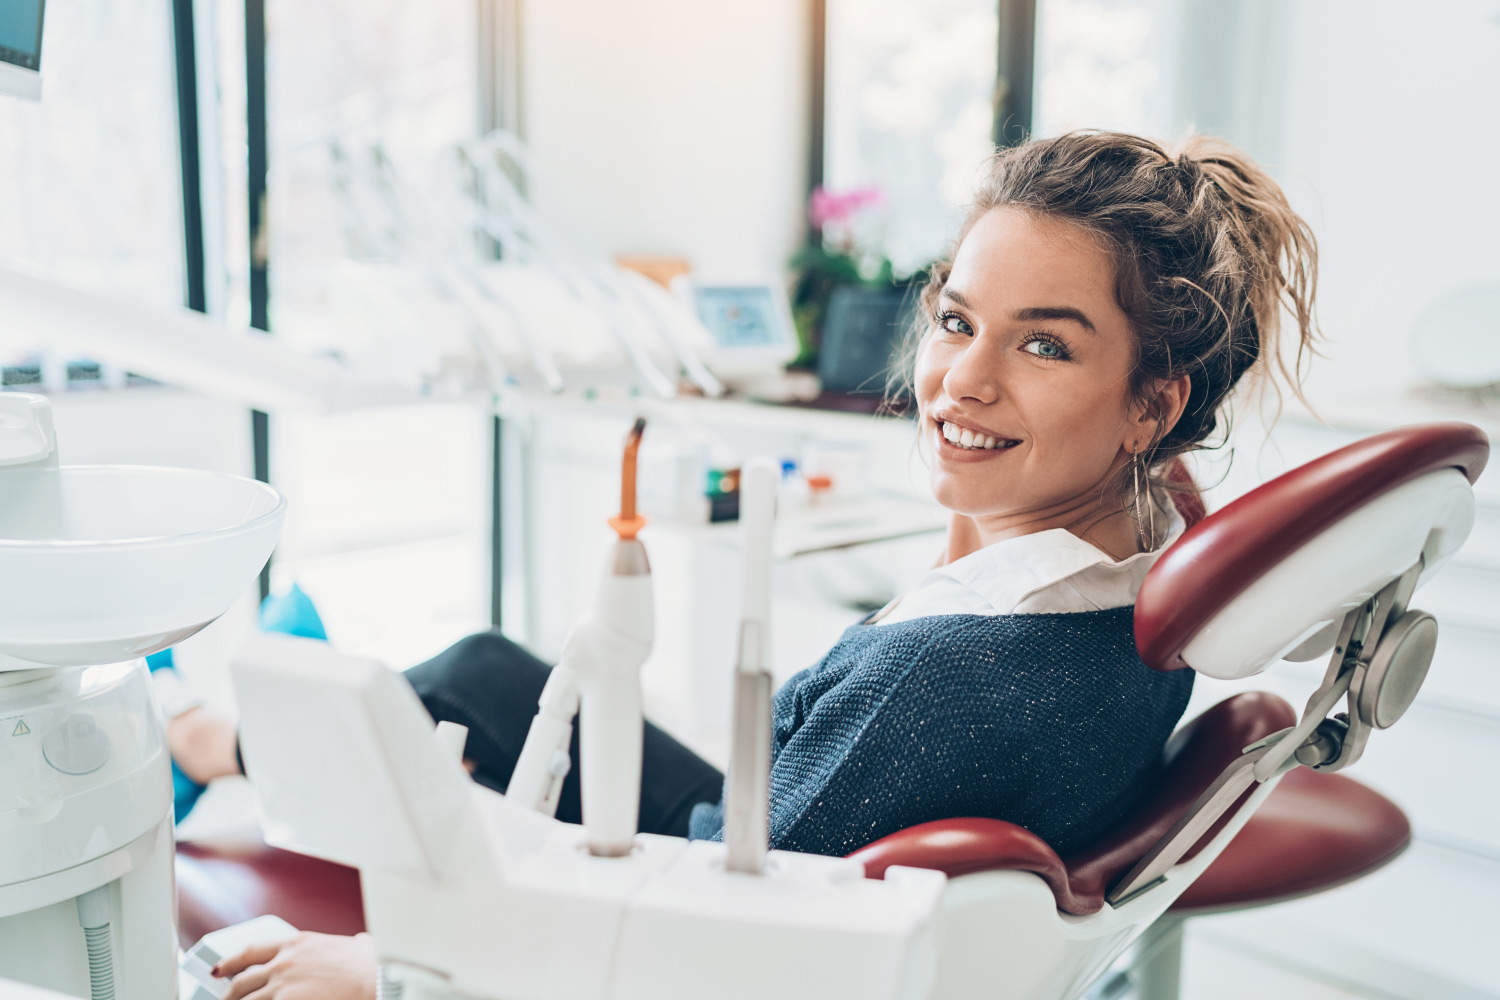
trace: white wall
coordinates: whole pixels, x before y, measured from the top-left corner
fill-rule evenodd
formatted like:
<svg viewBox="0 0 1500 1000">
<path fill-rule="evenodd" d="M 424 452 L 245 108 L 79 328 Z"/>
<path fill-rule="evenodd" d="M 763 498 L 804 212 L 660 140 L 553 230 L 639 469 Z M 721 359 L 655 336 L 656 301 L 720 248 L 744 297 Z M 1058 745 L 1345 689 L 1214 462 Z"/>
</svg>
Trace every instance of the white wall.
<svg viewBox="0 0 1500 1000">
<path fill-rule="evenodd" d="M 755 3 L 694 0 L 535 0 L 524 5 L 523 128 L 534 150 L 542 182 L 532 192 L 547 211 L 571 218 L 579 228 L 598 237 L 610 253 L 682 255 L 704 276 L 780 272 L 802 237 L 807 155 L 810 17 L 805 0 L 761 0 Z"/>
<path fill-rule="evenodd" d="M 1307 388 L 1315 403 L 1369 405 L 1403 394 L 1421 378 L 1407 341 L 1422 317 L 1457 290 L 1483 282 L 1500 283 L 1500 186 L 1493 183 L 1500 152 L 1500 120 L 1493 101 L 1500 90 L 1500 1 L 1453 0 L 1427 5 L 1394 0 L 1045 0 L 1040 11 L 1038 132 L 1043 135 L 1078 126 L 1116 127 L 1171 141 L 1191 127 L 1227 137 L 1271 169 L 1318 237 L 1320 252 L 1319 318 L 1327 338 L 1326 355 L 1312 364 Z M 1491 341 L 1500 352 L 1499 318 Z"/>
<path fill-rule="evenodd" d="M 1483 281 L 1500 283 L 1500 186 L 1494 182 L 1500 157 L 1500 120 L 1494 101 L 1500 90 L 1500 4 L 1490 0 L 1462 0 L 1416 5 L 1399 0 L 1308 0 L 1287 7 L 1292 48 L 1287 62 L 1281 146 L 1274 165 L 1290 196 L 1312 225 L 1321 245 L 1320 319 L 1329 338 L 1328 357 L 1314 366 L 1309 386 L 1315 401 L 1397 392 L 1416 377 L 1406 340 L 1422 315 L 1461 287 Z M 1500 351 L 1500 322 L 1497 318 L 1494 340 Z"/>
</svg>

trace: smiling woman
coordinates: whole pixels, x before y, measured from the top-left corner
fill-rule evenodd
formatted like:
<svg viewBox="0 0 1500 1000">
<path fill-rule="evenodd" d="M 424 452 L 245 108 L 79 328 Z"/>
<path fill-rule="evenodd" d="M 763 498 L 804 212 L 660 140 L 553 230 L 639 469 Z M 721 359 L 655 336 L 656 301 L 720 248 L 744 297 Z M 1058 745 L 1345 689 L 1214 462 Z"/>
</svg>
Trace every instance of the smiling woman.
<svg viewBox="0 0 1500 1000">
<path fill-rule="evenodd" d="M 897 830 L 935 819 L 988 816 L 1025 826 L 1065 856 L 1104 835 L 1132 807 L 1188 701 L 1192 671 L 1156 672 L 1138 660 L 1131 609 L 1146 571 L 1184 525 L 1164 491 L 1151 486 L 1152 471 L 1211 435 L 1226 394 L 1247 370 L 1276 356 L 1279 303 L 1290 303 L 1304 347 L 1311 336 L 1312 239 L 1273 183 L 1236 151 L 1201 140 L 1175 156 L 1140 138 L 1104 133 L 1076 133 L 999 153 L 951 260 L 934 271 L 911 370 L 935 495 L 953 513 L 947 546 L 938 566 L 890 606 L 850 628 L 820 661 L 788 681 L 774 697 L 768 839 L 778 849 L 843 856 Z M 434 717 L 466 725 L 475 779 L 504 791 L 549 668 L 499 635 L 472 636 L 407 675 Z M 723 834 L 722 776 L 666 733 L 648 724 L 642 773 L 641 826 L 647 832 L 717 839 Z M 372 959 L 352 945 L 315 940 L 228 961 L 227 972 L 266 962 L 237 978 L 230 1000 L 264 987 L 326 979 L 327 955 L 349 956 L 351 982 L 373 981 Z M 580 781 L 576 769 L 563 782 L 558 817 L 578 818 Z"/>
<path fill-rule="evenodd" d="M 1315 241 L 1275 183 L 1236 148 L 1198 136 L 1173 153 L 1140 137 L 1104 132 L 1076 132 L 1002 151 L 995 158 L 949 260 L 934 268 L 908 358 L 937 499 L 970 523 L 956 526 L 949 561 L 1001 539 L 1056 528 L 1066 529 L 1118 559 L 1157 547 L 1150 487 L 1170 459 L 1202 445 L 1218 429 L 1227 394 L 1248 370 L 1280 370 L 1295 387 L 1295 373 L 1314 336 L 1312 306 L 1316 269 Z M 1280 350 L 1279 324 L 1283 307 L 1296 320 L 1297 360 L 1289 365 Z"/>
</svg>

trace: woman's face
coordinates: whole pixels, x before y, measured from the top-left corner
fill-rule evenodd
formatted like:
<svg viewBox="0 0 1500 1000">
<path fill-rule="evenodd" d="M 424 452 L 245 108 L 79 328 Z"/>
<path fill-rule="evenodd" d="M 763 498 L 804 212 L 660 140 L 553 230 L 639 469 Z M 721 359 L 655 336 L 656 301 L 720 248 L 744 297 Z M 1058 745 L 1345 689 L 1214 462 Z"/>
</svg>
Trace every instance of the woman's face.
<svg viewBox="0 0 1500 1000">
<path fill-rule="evenodd" d="M 962 240 L 918 357 L 915 379 L 924 451 L 930 454 L 931 481 L 937 499 L 947 508 L 997 526 L 1035 524 L 1096 508 L 1110 493 L 1113 476 L 1137 445 L 1148 444 L 1151 428 L 1129 391 L 1134 349 L 1129 323 L 1114 296 L 1114 266 L 1109 256 L 1086 231 L 1068 222 L 1000 207 L 981 217 Z"/>
</svg>

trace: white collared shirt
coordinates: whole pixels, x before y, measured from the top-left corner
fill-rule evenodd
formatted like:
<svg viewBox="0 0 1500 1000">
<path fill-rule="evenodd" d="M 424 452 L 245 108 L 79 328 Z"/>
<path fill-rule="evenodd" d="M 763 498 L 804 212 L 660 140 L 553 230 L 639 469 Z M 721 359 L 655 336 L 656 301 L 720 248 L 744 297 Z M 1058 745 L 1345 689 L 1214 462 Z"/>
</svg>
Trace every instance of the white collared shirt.
<svg viewBox="0 0 1500 1000">
<path fill-rule="evenodd" d="M 960 614 L 992 615 L 1084 612 L 1132 605 L 1145 576 L 1165 548 L 1185 531 L 1185 521 L 1167 498 L 1158 498 L 1155 514 L 1159 526 L 1164 517 L 1168 528 L 1158 547 L 1116 561 L 1104 551 L 1064 529 L 1057 528 L 1000 540 L 927 573 L 913 588 L 883 609 L 870 624 L 883 625 L 933 615 Z"/>
</svg>

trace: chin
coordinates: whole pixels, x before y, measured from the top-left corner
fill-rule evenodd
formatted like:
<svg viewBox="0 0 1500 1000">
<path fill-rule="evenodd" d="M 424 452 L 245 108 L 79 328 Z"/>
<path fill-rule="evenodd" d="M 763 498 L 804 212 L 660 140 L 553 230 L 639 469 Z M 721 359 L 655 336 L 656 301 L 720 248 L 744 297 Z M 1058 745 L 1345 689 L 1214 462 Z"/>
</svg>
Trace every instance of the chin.
<svg viewBox="0 0 1500 1000">
<path fill-rule="evenodd" d="M 951 481 L 947 476 L 931 482 L 934 497 L 941 506 L 955 513 L 968 516 L 979 516 L 999 513 L 1013 508 L 1010 498 L 996 495 L 993 491 L 979 491 Z"/>
</svg>

